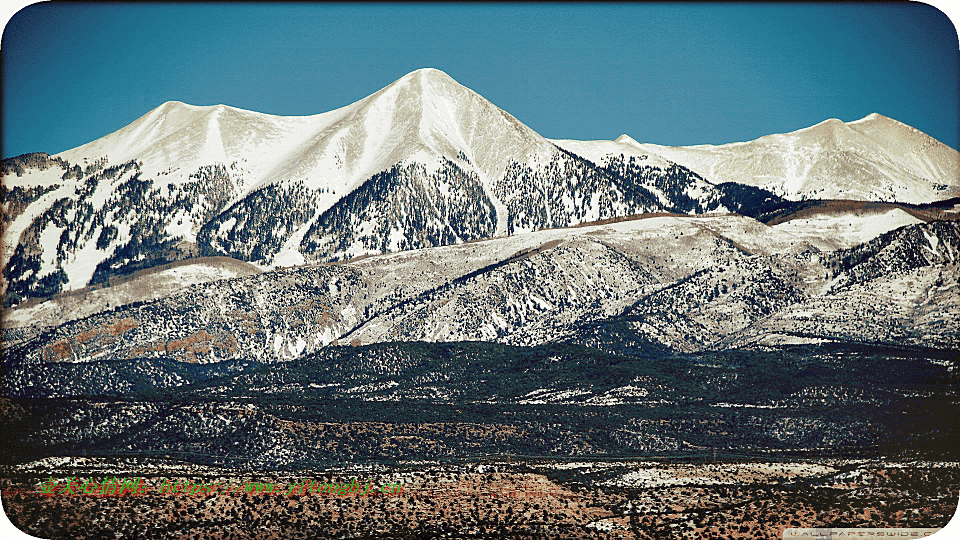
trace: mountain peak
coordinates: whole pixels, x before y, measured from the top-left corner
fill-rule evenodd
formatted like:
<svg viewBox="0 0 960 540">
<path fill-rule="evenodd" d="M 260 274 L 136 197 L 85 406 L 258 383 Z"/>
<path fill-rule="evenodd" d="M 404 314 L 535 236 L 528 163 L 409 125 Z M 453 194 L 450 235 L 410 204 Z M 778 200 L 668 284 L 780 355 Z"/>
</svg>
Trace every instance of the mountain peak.
<svg viewBox="0 0 960 540">
<path fill-rule="evenodd" d="M 813 126 L 798 130 L 789 135 L 797 136 L 806 141 L 809 137 L 815 140 L 820 140 L 822 144 L 842 144 L 841 141 L 855 132 L 844 122 L 836 118 L 830 118 Z"/>
<path fill-rule="evenodd" d="M 426 77 L 447 79 L 452 80 L 452 78 L 448 74 L 443 71 L 436 68 L 426 67 L 415 70 L 407 75 L 412 76 Z"/>
<path fill-rule="evenodd" d="M 442 71 L 434 68 L 421 68 L 409 73 L 364 99 L 360 100 L 357 104 L 372 105 L 376 103 L 386 111 L 394 111 L 398 109 L 406 109 L 407 114 L 415 111 L 419 115 L 422 108 L 428 103 L 438 107 L 443 102 L 461 102 L 470 99 L 465 95 L 471 92 L 448 75 Z"/>
<path fill-rule="evenodd" d="M 426 84 L 439 85 L 446 85 L 453 84 L 459 87 L 463 87 L 446 73 L 438 69 L 428 67 L 415 70 L 403 76 L 383 89 L 399 86 L 405 87 L 412 85 L 418 86 L 422 89 Z"/>
<path fill-rule="evenodd" d="M 616 139 L 615 138 L 615 142 L 623 144 L 627 144 L 640 147 L 640 144 L 634 139 L 627 134 L 623 134 Z"/>
<path fill-rule="evenodd" d="M 794 131 L 793 134 L 814 133 L 827 133 L 834 132 L 838 130 L 842 130 L 847 127 L 847 124 L 836 118 L 830 118 L 814 125 Z"/>
<path fill-rule="evenodd" d="M 893 119 L 880 114 L 875 112 L 873 112 L 858 120 L 856 120 L 846 123 L 849 125 L 854 125 L 863 123 L 874 122 L 893 122 L 900 123 Z"/>
<path fill-rule="evenodd" d="M 847 122 L 834 118 L 788 133 L 767 135 L 752 141 L 716 146 L 672 147 L 651 147 L 654 152 L 669 160 L 690 168 L 712 183 L 736 182 L 766 189 L 787 199 L 824 198 L 923 203 L 947 199 L 959 193 L 960 157 L 958 153 L 915 128 L 877 113 L 872 113 L 859 120 Z"/>
<path fill-rule="evenodd" d="M 180 108 L 195 107 L 178 100 L 170 100 L 163 103 L 155 109 L 164 110 L 172 110 Z"/>
<path fill-rule="evenodd" d="M 872 113 L 860 119 L 846 123 L 850 127 L 861 131 L 885 127 L 889 129 L 907 129 L 913 131 L 919 131 L 914 128 L 892 118 L 887 117 L 877 113 Z"/>
</svg>

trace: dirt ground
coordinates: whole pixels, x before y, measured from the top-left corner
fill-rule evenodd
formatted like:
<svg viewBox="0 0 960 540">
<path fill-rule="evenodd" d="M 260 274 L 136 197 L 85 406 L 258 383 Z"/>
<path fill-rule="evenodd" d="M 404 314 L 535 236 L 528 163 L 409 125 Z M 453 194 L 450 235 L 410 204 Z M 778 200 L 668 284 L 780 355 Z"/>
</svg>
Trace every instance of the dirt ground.
<svg viewBox="0 0 960 540">
<path fill-rule="evenodd" d="M 894 464 L 770 466 L 764 464 L 684 466 L 637 463 L 578 470 L 522 463 L 408 466 L 391 470 L 361 469 L 274 474 L 231 475 L 208 468 L 165 470 L 150 468 L 109 472 L 102 468 L 6 471 L 1 486 L 4 511 L 19 529 L 41 538 L 145 538 L 210 539 L 282 539 L 327 537 L 434 538 L 545 537 L 568 538 L 780 538 L 786 527 L 943 527 L 956 510 L 960 491 L 960 468 L 955 464 Z"/>
</svg>

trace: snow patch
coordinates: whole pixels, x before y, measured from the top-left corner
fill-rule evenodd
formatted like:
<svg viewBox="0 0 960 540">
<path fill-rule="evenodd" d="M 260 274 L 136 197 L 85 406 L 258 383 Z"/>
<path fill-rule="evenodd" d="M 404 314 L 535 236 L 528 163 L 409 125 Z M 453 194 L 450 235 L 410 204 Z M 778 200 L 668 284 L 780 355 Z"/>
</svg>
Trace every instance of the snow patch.
<svg viewBox="0 0 960 540">
<path fill-rule="evenodd" d="M 62 233 L 67 229 L 58 227 L 51 223 L 41 232 L 39 242 L 42 252 L 42 258 L 41 267 L 37 274 L 37 278 L 52 274 L 57 267 L 57 250 Z"/>
</svg>

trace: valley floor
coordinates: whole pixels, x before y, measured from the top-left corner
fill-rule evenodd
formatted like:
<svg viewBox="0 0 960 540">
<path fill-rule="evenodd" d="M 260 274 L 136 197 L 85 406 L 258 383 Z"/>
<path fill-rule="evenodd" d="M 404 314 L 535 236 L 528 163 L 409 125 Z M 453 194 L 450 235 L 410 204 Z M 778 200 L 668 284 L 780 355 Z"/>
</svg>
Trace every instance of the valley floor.
<svg viewBox="0 0 960 540">
<path fill-rule="evenodd" d="M 443 464 L 422 462 L 380 466 L 358 466 L 291 473 L 241 471 L 194 466 L 158 466 L 145 462 L 132 466 L 104 459 L 70 458 L 4 468 L 2 476 L 3 508 L 12 522 L 27 533 L 43 538 L 71 538 L 284 539 L 288 538 L 429 537 L 477 538 L 506 537 L 605 538 L 780 538 L 787 527 L 944 527 L 956 511 L 960 494 L 960 464 L 952 462 L 817 459 L 782 461 L 546 461 L 510 459 Z M 115 476 L 121 479 L 141 478 L 139 494 L 132 489 L 116 497 L 81 493 L 97 490 Z M 302 489 L 304 485 L 348 485 L 354 478 L 371 492 L 332 494 Z M 161 493 L 163 485 L 219 485 L 199 494 Z M 64 494 L 72 480 L 77 494 Z"/>
</svg>

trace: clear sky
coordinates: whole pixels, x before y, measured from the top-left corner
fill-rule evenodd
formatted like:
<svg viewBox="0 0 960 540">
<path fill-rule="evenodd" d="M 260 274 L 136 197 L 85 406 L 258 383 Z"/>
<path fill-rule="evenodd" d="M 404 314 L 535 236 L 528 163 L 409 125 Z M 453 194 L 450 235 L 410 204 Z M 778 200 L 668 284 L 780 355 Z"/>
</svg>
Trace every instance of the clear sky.
<svg viewBox="0 0 960 540">
<path fill-rule="evenodd" d="M 625 132 L 639 141 L 670 145 L 735 142 L 803 128 L 829 118 L 852 121 L 875 111 L 913 126 L 956 149 L 960 138 L 960 48 L 952 21 L 935 8 L 920 3 L 768 4 L 429 4 L 206 4 L 40 3 L 21 10 L 8 22 L 3 34 L 3 157 L 34 151 L 54 153 L 73 148 L 121 128 L 165 101 L 177 100 L 196 105 L 223 104 L 278 115 L 310 115 L 338 108 L 365 97 L 421 66 L 439 68 L 548 138 L 613 139 Z"/>
</svg>

